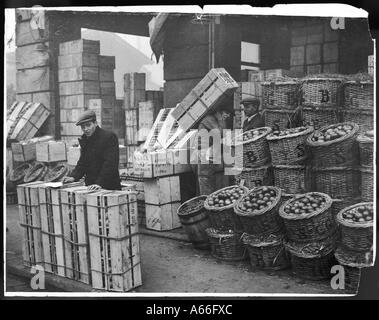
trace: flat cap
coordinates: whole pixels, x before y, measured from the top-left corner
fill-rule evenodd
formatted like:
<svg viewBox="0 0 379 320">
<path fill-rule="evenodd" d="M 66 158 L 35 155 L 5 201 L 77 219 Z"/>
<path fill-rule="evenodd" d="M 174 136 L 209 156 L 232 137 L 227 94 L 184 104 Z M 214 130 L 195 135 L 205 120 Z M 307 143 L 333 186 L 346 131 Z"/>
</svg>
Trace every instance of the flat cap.
<svg viewBox="0 0 379 320">
<path fill-rule="evenodd" d="M 251 103 L 260 104 L 260 102 L 259 98 L 255 97 L 246 97 L 248 98 L 244 98 L 241 102 L 243 104 L 249 104 Z"/>
<path fill-rule="evenodd" d="M 86 122 L 91 121 L 96 121 L 96 115 L 94 111 L 90 110 L 86 110 L 86 111 L 82 113 L 79 117 L 78 121 L 76 123 L 77 127 L 78 126 Z"/>
</svg>

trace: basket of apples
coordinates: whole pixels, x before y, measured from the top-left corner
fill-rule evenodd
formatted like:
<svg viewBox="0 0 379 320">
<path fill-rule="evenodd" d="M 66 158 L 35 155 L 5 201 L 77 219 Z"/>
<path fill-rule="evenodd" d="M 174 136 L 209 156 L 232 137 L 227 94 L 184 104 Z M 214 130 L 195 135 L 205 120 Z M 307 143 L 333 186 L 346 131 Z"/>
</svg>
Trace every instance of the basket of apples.
<svg viewBox="0 0 379 320">
<path fill-rule="evenodd" d="M 241 164 L 242 168 L 253 168 L 264 164 L 270 162 L 270 154 L 268 144 L 266 140 L 266 136 L 271 133 L 272 129 L 268 127 L 262 127 L 254 129 L 245 132 L 241 135 L 235 137 L 235 155 L 237 163 Z"/>
<path fill-rule="evenodd" d="M 374 150 L 373 152 L 374 136 L 374 132 L 375 131 L 372 130 L 368 131 L 364 134 L 360 135 L 357 137 L 357 141 L 359 146 L 360 162 L 361 166 L 369 167 L 373 167 L 373 158 Z"/>
<path fill-rule="evenodd" d="M 282 204 L 279 209 L 279 214 L 284 223 L 287 237 L 290 241 L 301 243 L 321 240 L 327 238 L 337 230 L 337 225 L 332 213 L 332 199 L 326 194 L 315 192 L 310 192 L 293 197 Z"/>
<path fill-rule="evenodd" d="M 273 165 L 282 165 L 299 163 L 305 160 L 307 156 L 305 148 L 305 142 L 309 134 L 313 133 L 313 127 L 298 127 L 283 130 L 282 131 L 276 130 L 267 136 L 267 139 Z"/>
<path fill-rule="evenodd" d="M 211 227 L 221 230 L 234 230 L 235 232 L 239 232 L 243 229 L 241 224 L 233 209 L 235 202 L 248 193 L 249 189 L 243 186 L 233 185 L 219 190 L 207 196 L 207 197 L 204 203 L 204 207 L 208 211 L 210 222 Z"/>
<path fill-rule="evenodd" d="M 358 134 L 359 127 L 356 123 L 350 122 L 346 122 L 322 127 L 318 130 L 314 131 L 307 139 L 306 143 L 310 148 L 313 158 L 314 164 L 321 167 L 344 165 L 356 165 L 358 160 L 355 140 Z"/>
<path fill-rule="evenodd" d="M 263 186 L 254 188 L 236 202 L 234 206 L 234 211 L 239 218 L 243 227 L 244 232 L 251 235 L 266 235 L 280 233 L 283 227 L 283 224 L 278 214 L 278 210 L 280 203 L 281 195 L 282 191 L 279 188 L 271 186 Z"/>
<path fill-rule="evenodd" d="M 364 202 L 347 207 L 337 214 L 337 221 L 341 228 L 341 244 L 355 251 L 370 251 L 373 246 L 373 202 Z"/>
</svg>

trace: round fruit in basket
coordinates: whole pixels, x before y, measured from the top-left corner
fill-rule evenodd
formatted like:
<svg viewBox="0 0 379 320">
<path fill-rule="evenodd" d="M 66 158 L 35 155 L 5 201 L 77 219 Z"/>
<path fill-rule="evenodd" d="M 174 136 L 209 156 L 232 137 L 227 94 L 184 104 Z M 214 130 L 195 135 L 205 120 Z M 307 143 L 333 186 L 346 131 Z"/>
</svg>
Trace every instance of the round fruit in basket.
<svg viewBox="0 0 379 320">
<path fill-rule="evenodd" d="M 284 207 L 284 212 L 288 214 L 297 214 L 295 215 L 308 214 L 317 211 L 322 208 L 325 204 L 327 200 L 323 197 L 319 195 L 309 194 L 305 194 L 304 197 L 296 199 L 296 200 L 291 202 Z"/>
<path fill-rule="evenodd" d="M 267 132 L 264 128 L 259 128 L 252 130 L 248 131 L 243 134 L 243 141 L 255 140 L 263 134 Z"/>
<path fill-rule="evenodd" d="M 277 200 L 278 194 L 275 189 L 264 186 L 256 188 L 251 192 L 248 195 L 244 196 L 238 205 L 239 209 L 246 212 L 258 212 L 265 209 L 270 206 Z"/>
<path fill-rule="evenodd" d="M 368 204 L 364 205 L 363 205 L 355 207 L 350 210 L 343 213 L 342 215 L 343 219 L 349 222 L 354 223 L 364 223 L 371 222 L 373 219 L 373 209 L 372 205 L 366 205 Z"/>
<path fill-rule="evenodd" d="M 283 130 L 277 130 L 273 131 L 272 135 L 279 137 L 295 134 L 307 130 L 307 128 L 305 127 L 294 127 L 296 128 L 292 128 Z"/>
<path fill-rule="evenodd" d="M 240 198 L 246 191 L 241 187 L 234 187 L 225 190 L 225 189 L 217 193 L 215 193 L 209 196 L 207 200 L 207 203 L 209 207 L 214 207 L 218 208 L 228 206 L 232 204 Z"/>
<path fill-rule="evenodd" d="M 323 142 L 332 141 L 340 138 L 346 135 L 350 134 L 350 133 L 353 129 L 352 125 L 346 124 L 344 125 L 339 125 L 332 128 L 329 128 L 325 130 L 318 132 L 312 137 L 312 141 L 316 142 Z"/>
</svg>

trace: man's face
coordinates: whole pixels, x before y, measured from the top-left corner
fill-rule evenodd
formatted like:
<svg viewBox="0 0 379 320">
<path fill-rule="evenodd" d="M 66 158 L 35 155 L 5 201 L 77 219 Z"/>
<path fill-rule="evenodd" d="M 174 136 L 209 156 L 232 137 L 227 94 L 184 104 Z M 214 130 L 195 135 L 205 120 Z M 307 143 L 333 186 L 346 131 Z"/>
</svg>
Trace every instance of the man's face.
<svg viewBox="0 0 379 320">
<path fill-rule="evenodd" d="M 84 134 L 88 137 L 90 137 L 94 132 L 97 126 L 97 122 L 95 121 L 89 121 L 82 124 L 81 123 L 81 128 Z"/>
<path fill-rule="evenodd" d="M 257 113 L 259 109 L 259 105 L 255 103 L 249 103 L 244 105 L 245 114 L 248 116 L 249 116 L 253 115 Z"/>
</svg>

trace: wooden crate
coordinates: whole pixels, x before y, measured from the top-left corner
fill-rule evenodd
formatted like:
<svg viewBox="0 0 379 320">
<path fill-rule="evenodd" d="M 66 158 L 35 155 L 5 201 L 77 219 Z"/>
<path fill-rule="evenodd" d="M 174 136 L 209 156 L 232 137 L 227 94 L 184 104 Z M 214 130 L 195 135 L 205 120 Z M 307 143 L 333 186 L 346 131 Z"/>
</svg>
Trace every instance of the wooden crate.
<svg viewBox="0 0 379 320">
<path fill-rule="evenodd" d="M 90 283 L 90 259 L 88 235 L 87 212 L 87 200 L 86 195 L 90 193 L 86 186 L 80 186 L 78 187 L 73 187 L 60 190 L 62 219 L 64 241 L 65 261 L 64 265 L 66 277 L 85 283 Z"/>
<path fill-rule="evenodd" d="M 81 150 L 80 146 L 70 146 L 67 151 L 67 164 L 72 166 L 76 166 L 78 161 L 80 157 L 80 154 Z"/>
<path fill-rule="evenodd" d="M 80 115 L 86 110 L 83 109 L 61 109 L 60 112 L 60 122 L 69 122 L 74 123 L 78 120 Z"/>
<path fill-rule="evenodd" d="M 115 60 L 115 56 L 107 56 L 99 55 L 99 67 L 100 69 L 109 70 L 113 70 L 115 69 L 115 65 L 116 61 Z"/>
<path fill-rule="evenodd" d="M 50 111 L 43 105 L 39 103 L 31 103 L 26 106 L 26 109 L 19 118 L 12 126 L 10 129 L 8 136 L 11 140 L 15 140 L 19 141 L 28 139 L 33 138 L 38 131 L 49 117 Z"/>
<path fill-rule="evenodd" d="M 62 276 L 65 276 L 64 251 L 62 215 L 66 213 L 61 211 L 60 189 L 83 185 L 81 182 L 72 183 L 63 185 L 57 188 L 53 188 L 47 183 L 38 186 L 39 190 L 39 201 L 41 222 L 42 245 L 44 260 L 44 271 L 52 273 Z"/>
<path fill-rule="evenodd" d="M 268 69 L 270 70 L 265 70 L 265 80 L 267 81 L 274 80 L 278 78 L 285 77 L 292 77 L 293 75 L 291 71 L 283 69 Z"/>
<path fill-rule="evenodd" d="M 298 46 L 296 47 L 291 47 L 290 52 L 290 65 L 292 66 L 296 66 L 301 65 L 301 66 L 305 64 L 305 47 L 303 46 Z"/>
<path fill-rule="evenodd" d="M 107 95 L 116 97 L 115 96 L 115 82 L 113 81 L 100 81 L 100 91 L 101 95 Z"/>
<path fill-rule="evenodd" d="M 124 75 L 124 103 L 125 109 L 138 108 L 138 102 L 145 101 L 146 95 L 145 89 L 146 83 L 146 75 L 143 73 L 129 73 Z"/>
<path fill-rule="evenodd" d="M 138 150 L 138 145 L 128 145 L 126 146 L 127 150 L 127 167 L 130 168 L 134 167 L 134 152 Z"/>
<path fill-rule="evenodd" d="M 74 81 L 72 82 L 63 82 L 59 83 L 59 90 L 60 96 L 69 95 L 82 95 L 80 94 L 96 95 L 100 94 L 100 89 L 99 82 L 97 81 Z"/>
<path fill-rule="evenodd" d="M 65 142 L 61 141 L 43 141 L 45 142 L 41 142 L 37 143 L 36 148 L 36 157 L 37 161 L 44 162 L 49 162 L 66 161 L 67 159 L 67 148 Z"/>
<path fill-rule="evenodd" d="M 180 183 L 179 176 L 172 176 L 168 177 L 165 177 L 153 179 L 146 179 L 144 183 L 144 190 L 146 210 L 146 228 L 161 231 L 174 229 L 181 226 L 179 219 L 177 215 L 177 210 L 181 204 Z"/>
<path fill-rule="evenodd" d="M 48 66 L 49 64 L 48 42 L 44 43 L 47 50 L 38 50 L 41 44 L 34 44 L 18 47 L 16 49 L 16 66 L 17 70 L 37 67 Z"/>
<path fill-rule="evenodd" d="M 97 122 L 101 125 L 100 126 L 102 125 L 102 100 L 100 99 L 90 99 L 88 105 L 88 110 L 91 110 L 95 112 Z"/>
<path fill-rule="evenodd" d="M 167 150 L 161 150 L 153 152 L 145 153 L 138 152 L 138 151 L 134 153 L 133 163 L 134 173 L 139 176 L 146 178 L 151 178 L 164 176 L 168 176 L 174 174 L 174 170 L 172 162 L 169 161 L 169 156 Z"/>
<path fill-rule="evenodd" d="M 49 91 L 53 86 L 54 81 L 51 70 L 48 65 L 43 67 L 34 67 L 36 68 L 18 70 L 16 73 L 16 89 L 18 94 L 25 93 L 31 93 L 41 91 Z"/>
<path fill-rule="evenodd" d="M 62 55 L 66 55 L 83 53 L 100 54 L 100 41 L 95 40 L 79 39 L 77 40 L 70 41 L 64 42 L 59 44 L 59 54 Z"/>
<path fill-rule="evenodd" d="M 154 122 L 153 126 L 149 132 L 149 133 L 144 144 L 144 148 L 148 150 L 152 150 L 157 143 L 157 145 L 159 144 L 158 139 L 158 137 L 162 129 L 163 125 L 170 113 L 172 113 L 174 109 L 170 108 L 166 108 L 160 110 Z"/>
<path fill-rule="evenodd" d="M 41 220 L 39 202 L 39 194 L 38 189 L 39 185 L 44 184 L 43 180 L 30 183 L 17 185 L 17 195 L 19 211 L 20 222 L 23 232 L 22 246 L 23 258 L 23 262 L 25 266 L 30 267 L 36 265 L 42 265 L 44 260 L 42 247 L 41 226 Z"/>
<path fill-rule="evenodd" d="M 339 50 L 338 42 L 332 42 L 330 43 L 324 43 L 323 46 L 323 62 L 326 63 L 334 63 L 338 62 Z"/>
<path fill-rule="evenodd" d="M 60 69 L 76 67 L 99 67 L 99 63 L 98 56 L 97 54 L 85 53 L 77 53 L 79 54 L 62 55 L 58 56 L 58 68 Z"/>
<path fill-rule="evenodd" d="M 7 136 L 9 136 L 10 132 L 12 132 L 14 127 L 17 123 L 18 120 L 22 115 L 28 108 L 31 103 L 29 102 L 19 101 L 15 101 L 11 106 L 8 111 L 7 114 Z M 20 99 L 19 97 L 18 100 Z"/>
<path fill-rule="evenodd" d="M 138 141 L 142 142 L 146 141 L 146 139 L 151 128 L 153 127 L 154 121 L 155 106 L 153 101 L 147 101 L 143 102 L 139 102 L 138 117 L 138 129 L 139 127 L 138 136 Z M 125 113 L 126 114 L 129 110 L 126 110 Z"/>
<path fill-rule="evenodd" d="M 48 141 L 53 139 L 53 136 L 44 136 L 42 137 L 34 138 L 26 140 L 11 144 L 13 159 L 16 162 L 24 162 L 34 160 L 36 160 L 36 144 L 40 142 Z"/>
<path fill-rule="evenodd" d="M 119 146 L 119 168 L 123 168 L 127 167 L 127 150 L 126 146 L 120 145 Z"/>
<path fill-rule="evenodd" d="M 17 47 L 26 45 L 28 44 L 44 42 L 46 41 L 46 39 L 43 34 L 39 31 L 35 21 L 31 20 L 27 20 L 20 22 L 16 23 L 15 28 L 16 26 L 16 45 Z"/>
<path fill-rule="evenodd" d="M 58 82 L 77 81 L 82 81 L 86 80 L 93 81 L 99 81 L 99 69 L 96 67 L 74 67 L 70 68 L 60 69 L 58 71 Z"/>
<path fill-rule="evenodd" d="M 112 68 L 111 70 L 105 69 L 99 69 L 99 81 L 106 81 L 104 82 L 113 81 L 114 83 L 114 71 Z"/>
<path fill-rule="evenodd" d="M 102 191 L 87 195 L 88 221 L 88 230 L 90 247 L 92 283 L 93 288 L 111 291 L 118 291 L 125 292 L 142 285 L 141 272 L 141 266 L 139 242 L 138 227 L 138 212 L 136 194 L 135 192 L 121 191 Z"/>
<path fill-rule="evenodd" d="M 89 101 L 92 99 L 99 99 L 101 95 L 83 95 L 81 94 L 79 95 L 60 96 L 60 108 L 63 109 L 84 109 L 84 110 L 88 109 L 89 105 Z"/>
<path fill-rule="evenodd" d="M 65 123 L 62 122 L 61 125 L 61 135 L 66 136 L 73 136 L 80 137 L 83 133 L 80 126 L 77 126 L 74 122 L 72 123 L 69 122 Z"/>
<path fill-rule="evenodd" d="M 175 108 L 172 114 L 174 118 L 178 121 L 180 127 L 185 131 L 186 131 L 194 127 L 206 113 L 210 111 L 223 101 L 225 97 L 232 94 L 238 87 L 238 85 L 225 69 L 221 68 L 209 70 L 208 73 Z"/>
<path fill-rule="evenodd" d="M 312 44 L 306 46 L 306 64 L 319 64 L 321 61 L 321 45 L 319 44 Z"/>
<path fill-rule="evenodd" d="M 138 144 L 138 127 L 136 126 L 126 126 L 125 129 L 125 141 L 127 145 L 134 145 Z"/>
</svg>

